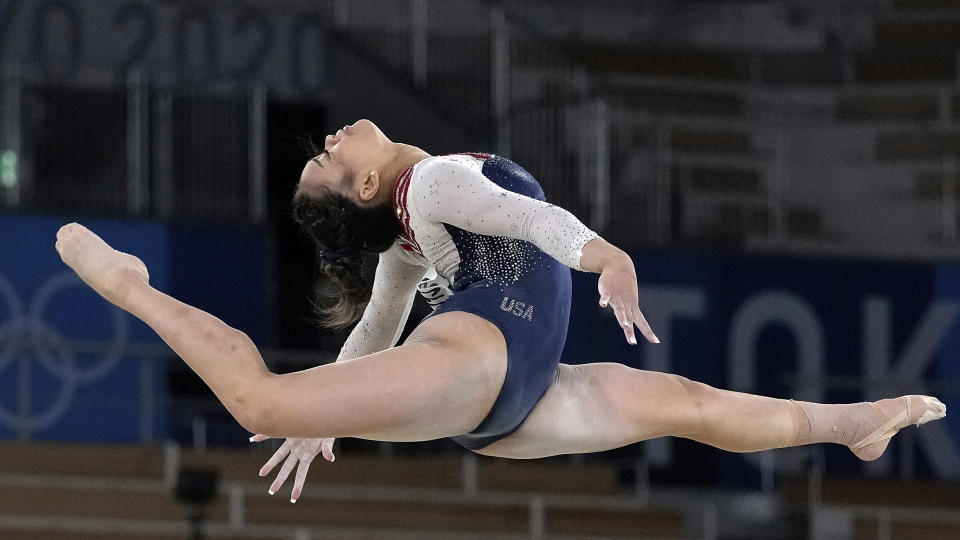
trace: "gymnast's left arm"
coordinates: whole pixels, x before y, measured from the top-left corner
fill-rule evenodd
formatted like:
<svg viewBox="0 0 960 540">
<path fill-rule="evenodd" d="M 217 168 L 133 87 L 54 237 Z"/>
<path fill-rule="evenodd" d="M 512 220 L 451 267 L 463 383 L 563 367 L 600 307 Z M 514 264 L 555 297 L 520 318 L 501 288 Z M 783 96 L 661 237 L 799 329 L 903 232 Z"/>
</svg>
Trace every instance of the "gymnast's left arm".
<svg viewBox="0 0 960 540">
<path fill-rule="evenodd" d="M 625 252 L 602 239 L 567 210 L 552 204 L 506 190 L 469 167 L 455 162 L 438 160 L 421 164 L 417 181 L 411 183 L 411 199 L 419 200 L 418 211 L 427 220 L 445 223 L 480 234 L 510 237 L 529 241 L 560 262 L 577 270 L 599 273 L 598 287 L 601 307 L 611 306 L 628 342 L 636 345 L 633 327 L 637 327 L 650 342 L 660 343 L 639 309 L 636 271 L 631 258 Z"/>
</svg>

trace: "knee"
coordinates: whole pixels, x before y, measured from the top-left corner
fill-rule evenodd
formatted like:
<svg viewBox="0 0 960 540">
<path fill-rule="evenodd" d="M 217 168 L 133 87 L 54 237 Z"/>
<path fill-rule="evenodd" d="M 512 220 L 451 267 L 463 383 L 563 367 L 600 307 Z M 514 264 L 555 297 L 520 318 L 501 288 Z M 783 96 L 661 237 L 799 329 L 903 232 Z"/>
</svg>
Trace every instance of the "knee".
<svg viewBox="0 0 960 540">
<path fill-rule="evenodd" d="M 244 428 L 252 433 L 271 434 L 277 433 L 276 428 L 280 421 L 276 404 L 272 398 L 274 394 L 271 388 L 276 381 L 276 376 L 268 371 L 257 370 L 234 380 L 227 395 L 223 396 L 221 401 L 237 422 Z"/>
<path fill-rule="evenodd" d="M 677 435 L 686 436 L 693 436 L 703 433 L 713 422 L 712 418 L 715 410 L 715 399 L 716 389 L 700 382 L 694 381 L 682 376 L 676 375 L 675 380 L 683 396 L 680 429 L 684 432 Z"/>
<path fill-rule="evenodd" d="M 268 398 L 257 392 L 248 392 L 244 391 L 235 393 L 231 398 L 231 403 L 226 405 L 231 414 L 242 427 L 253 434 L 262 434 L 275 435 L 279 433 L 277 429 L 280 423 L 276 407 L 269 402 Z"/>
</svg>

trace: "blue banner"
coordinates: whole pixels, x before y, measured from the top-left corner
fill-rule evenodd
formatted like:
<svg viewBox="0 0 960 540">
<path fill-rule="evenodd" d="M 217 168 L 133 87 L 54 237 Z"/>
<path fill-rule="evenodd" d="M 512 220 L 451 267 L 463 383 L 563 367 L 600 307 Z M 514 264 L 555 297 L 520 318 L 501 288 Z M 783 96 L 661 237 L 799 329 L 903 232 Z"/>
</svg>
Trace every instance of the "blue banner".
<svg viewBox="0 0 960 540">
<path fill-rule="evenodd" d="M 159 337 L 147 326 L 103 300 L 76 277 L 60 260 L 54 248 L 56 230 L 66 222 L 63 218 L 0 215 L 0 424 L 0 437 L 58 440 L 118 442 L 161 440 L 169 434 L 169 413 L 166 376 L 174 356 L 163 349 Z M 163 223 L 87 220 L 83 223 L 117 249 L 138 255 L 150 270 L 151 284 L 188 302 L 196 301 L 214 309 L 243 305 L 233 321 L 255 339 L 270 339 L 268 287 L 271 264 L 267 255 L 268 243 L 263 232 L 175 226 Z M 216 272 L 209 272 L 212 264 L 218 267 Z M 183 261 L 194 256 L 192 265 Z"/>
</svg>

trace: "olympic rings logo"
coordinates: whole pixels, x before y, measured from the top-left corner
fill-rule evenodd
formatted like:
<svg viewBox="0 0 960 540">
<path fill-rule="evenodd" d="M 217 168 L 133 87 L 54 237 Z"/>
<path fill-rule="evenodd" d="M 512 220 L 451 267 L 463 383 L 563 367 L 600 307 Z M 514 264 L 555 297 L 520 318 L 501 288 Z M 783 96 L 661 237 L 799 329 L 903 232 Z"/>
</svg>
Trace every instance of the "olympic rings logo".
<svg viewBox="0 0 960 540">
<path fill-rule="evenodd" d="M 0 322 L 0 375 L 18 359 L 35 359 L 37 363 L 25 362 L 20 363 L 19 385 L 32 384 L 30 369 L 30 365 L 39 365 L 46 374 L 60 381 L 60 389 L 56 396 L 41 410 L 34 406 L 27 410 L 11 411 L 0 401 L 0 424 L 8 428 L 25 428 L 32 433 L 46 428 L 63 417 L 69 408 L 79 386 L 101 379 L 115 368 L 122 359 L 127 345 L 129 329 L 127 316 L 117 308 L 110 306 L 113 334 L 100 358 L 91 365 L 78 366 L 76 347 L 46 319 L 46 309 L 54 295 L 65 289 L 86 285 L 72 272 L 64 272 L 54 275 L 41 285 L 28 305 L 24 303 L 14 286 L 0 274 L 0 302 L 6 305 L 8 317 Z M 78 317 L 86 316 L 78 313 Z"/>
</svg>

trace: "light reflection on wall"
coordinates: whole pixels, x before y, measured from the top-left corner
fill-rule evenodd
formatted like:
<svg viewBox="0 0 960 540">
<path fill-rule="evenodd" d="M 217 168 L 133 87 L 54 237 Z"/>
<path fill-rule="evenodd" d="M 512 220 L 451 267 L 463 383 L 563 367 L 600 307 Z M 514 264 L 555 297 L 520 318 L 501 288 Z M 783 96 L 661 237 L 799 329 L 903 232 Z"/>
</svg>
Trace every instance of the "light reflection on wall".
<svg viewBox="0 0 960 540">
<path fill-rule="evenodd" d="M 12 188 L 16 186 L 18 182 L 17 165 L 18 158 L 15 152 L 8 150 L 0 151 L 0 186 L 7 188 Z"/>
</svg>

